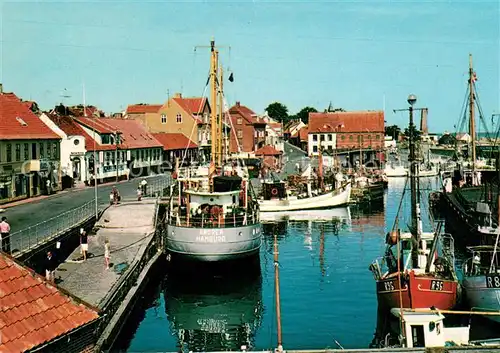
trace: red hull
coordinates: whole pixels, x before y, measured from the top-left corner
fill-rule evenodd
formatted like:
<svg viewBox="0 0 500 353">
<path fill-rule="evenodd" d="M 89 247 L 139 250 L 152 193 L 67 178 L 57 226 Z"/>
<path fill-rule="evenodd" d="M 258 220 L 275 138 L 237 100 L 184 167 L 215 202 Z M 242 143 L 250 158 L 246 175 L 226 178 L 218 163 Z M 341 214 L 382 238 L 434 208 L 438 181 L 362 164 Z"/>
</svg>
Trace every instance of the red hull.
<svg viewBox="0 0 500 353">
<path fill-rule="evenodd" d="M 451 280 L 445 280 L 441 278 L 430 275 L 420 275 L 416 276 L 412 270 L 407 276 L 403 275 L 401 279 L 402 290 L 400 295 L 398 276 L 392 276 L 388 278 L 377 281 L 377 294 L 379 306 L 389 309 L 401 307 L 400 300 L 400 296 L 402 299 L 402 307 L 414 309 L 421 308 L 429 308 L 433 306 L 438 309 L 444 310 L 451 309 L 456 305 L 458 282 Z"/>
</svg>

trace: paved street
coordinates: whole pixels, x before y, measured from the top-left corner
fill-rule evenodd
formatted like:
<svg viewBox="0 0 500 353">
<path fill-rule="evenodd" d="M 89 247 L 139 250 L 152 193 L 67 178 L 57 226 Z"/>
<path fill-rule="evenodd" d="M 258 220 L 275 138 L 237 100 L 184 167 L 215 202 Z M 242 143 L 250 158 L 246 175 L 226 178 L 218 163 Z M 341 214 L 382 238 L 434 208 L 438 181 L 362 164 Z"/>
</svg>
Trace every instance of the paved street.
<svg viewBox="0 0 500 353">
<path fill-rule="evenodd" d="M 36 224 L 72 209 L 80 206 L 94 199 L 94 187 L 87 187 L 83 189 L 76 189 L 53 195 L 48 198 L 8 208 L 2 215 L 7 217 L 11 227 L 11 232 L 14 233 L 20 230 Z M 115 184 L 124 200 L 136 198 L 136 192 L 139 182 L 145 179 L 151 187 L 166 179 L 165 175 L 142 178 L 137 178 Z M 101 206 L 109 203 L 109 195 L 114 184 L 107 184 L 105 185 L 98 185 L 98 201 Z"/>
<path fill-rule="evenodd" d="M 281 179 L 284 178 L 288 175 L 297 173 L 296 164 L 298 163 L 304 171 L 309 163 L 309 157 L 307 157 L 307 153 L 299 148 L 287 142 L 284 142 L 284 151 L 283 162 L 285 163 L 284 167 L 279 175 Z"/>
</svg>

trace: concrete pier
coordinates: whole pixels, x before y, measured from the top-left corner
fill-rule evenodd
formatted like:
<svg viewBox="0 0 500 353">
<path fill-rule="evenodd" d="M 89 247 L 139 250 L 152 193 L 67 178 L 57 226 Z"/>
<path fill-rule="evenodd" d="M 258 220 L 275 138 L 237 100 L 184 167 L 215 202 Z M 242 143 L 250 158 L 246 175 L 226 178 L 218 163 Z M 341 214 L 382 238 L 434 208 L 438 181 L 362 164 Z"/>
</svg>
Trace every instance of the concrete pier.
<svg viewBox="0 0 500 353">
<path fill-rule="evenodd" d="M 156 200 L 145 200 L 144 201 L 119 204 L 107 209 L 96 224 L 97 231 L 95 235 L 90 235 L 88 239 L 89 245 L 87 260 L 83 262 L 80 248 L 75 249 L 68 259 L 56 269 L 56 278 L 60 278 L 59 286 L 91 304 L 102 309 L 106 297 L 118 283 L 135 259 L 142 256 L 155 231 L 154 219 L 156 210 Z M 111 269 L 105 269 L 104 248 L 105 239 L 109 240 L 111 252 Z"/>
<path fill-rule="evenodd" d="M 84 262 L 80 247 L 73 251 L 66 261 L 60 264 L 56 270 L 55 276 L 58 286 L 99 309 L 102 323 L 96 333 L 97 342 L 96 346 L 97 350 L 106 349 L 113 341 L 120 330 L 143 287 L 147 282 L 147 274 L 161 256 L 162 250 L 160 234 L 156 230 L 159 205 L 156 199 L 145 199 L 140 202 L 126 202 L 110 206 L 102 215 L 94 227 L 95 233 L 89 234 L 88 241 L 88 256 Z M 105 267 L 104 248 L 105 240 L 109 240 L 110 248 L 110 269 Z"/>
</svg>

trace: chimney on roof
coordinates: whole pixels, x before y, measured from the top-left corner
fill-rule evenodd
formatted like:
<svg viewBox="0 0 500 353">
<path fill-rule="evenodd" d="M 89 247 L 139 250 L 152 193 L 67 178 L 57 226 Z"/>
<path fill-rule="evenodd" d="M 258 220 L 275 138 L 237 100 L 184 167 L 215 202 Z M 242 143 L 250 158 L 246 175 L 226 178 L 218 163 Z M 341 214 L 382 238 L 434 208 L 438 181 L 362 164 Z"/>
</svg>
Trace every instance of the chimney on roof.
<svg viewBox="0 0 500 353">
<path fill-rule="evenodd" d="M 182 94 L 180 93 L 175 93 L 174 96 L 174 98 L 182 98 Z"/>
<path fill-rule="evenodd" d="M 236 104 L 237 107 L 240 107 L 240 101 L 237 101 Z"/>
</svg>

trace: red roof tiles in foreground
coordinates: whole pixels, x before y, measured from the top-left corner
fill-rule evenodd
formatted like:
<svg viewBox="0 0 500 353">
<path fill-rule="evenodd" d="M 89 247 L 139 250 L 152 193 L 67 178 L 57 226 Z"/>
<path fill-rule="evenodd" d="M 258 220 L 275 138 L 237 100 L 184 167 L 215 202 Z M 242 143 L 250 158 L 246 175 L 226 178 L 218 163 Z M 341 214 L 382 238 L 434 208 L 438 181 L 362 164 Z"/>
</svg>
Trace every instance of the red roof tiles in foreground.
<svg viewBox="0 0 500 353">
<path fill-rule="evenodd" d="M 61 292 L 54 286 L 49 284 L 40 276 L 32 272 L 4 254 L 0 254 L 0 329 L 1 335 L 0 352 L 5 353 L 23 352 L 51 340 L 98 318 L 97 311 L 83 304 L 77 302 Z"/>
<path fill-rule="evenodd" d="M 255 150 L 255 155 L 258 156 L 274 156 L 281 155 L 282 153 L 282 152 L 277 150 L 273 147 L 269 145 L 266 145 L 256 151 Z"/>
<path fill-rule="evenodd" d="M 60 137 L 47 126 L 28 108 L 28 105 L 23 102 L 13 93 L 0 93 L 0 139 L 60 139 Z"/>
<path fill-rule="evenodd" d="M 309 133 L 332 132 L 363 132 L 367 131 L 372 132 L 384 132 L 384 115 L 383 111 L 359 111 L 355 112 L 345 112 L 323 113 L 309 113 Z"/>
<path fill-rule="evenodd" d="M 158 111 L 162 106 L 162 105 L 142 104 L 135 104 L 133 105 L 129 105 L 127 108 L 126 112 L 130 114 L 156 113 L 158 112 Z"/>
<path fill-rule="evenodd" d="M 189 148 L 198 148 L 197 144 L 196 144 L 181 133 L 153 133 L 154 138 L 162 144 L 165 151 L 172 150 L 177 150 Z"/>
</svg>

